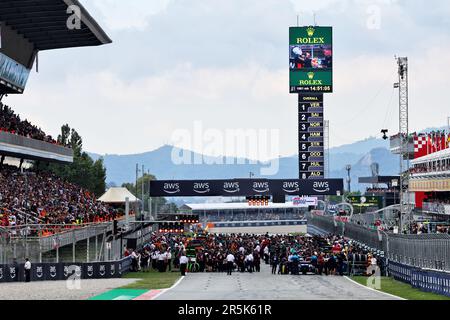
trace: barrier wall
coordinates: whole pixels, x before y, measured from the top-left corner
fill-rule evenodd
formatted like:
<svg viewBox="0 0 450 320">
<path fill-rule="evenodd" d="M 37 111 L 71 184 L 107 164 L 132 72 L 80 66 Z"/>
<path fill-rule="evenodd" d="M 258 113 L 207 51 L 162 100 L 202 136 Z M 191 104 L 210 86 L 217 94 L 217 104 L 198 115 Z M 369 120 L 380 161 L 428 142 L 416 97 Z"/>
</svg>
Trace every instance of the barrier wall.
<svg viewBox="0 0 450 320">
<path fill-rule="evenodd" d="M 411 285 L 415 288 L 419 289 L 423 291 L 443 295 L 450 297 L 450 274 L 446 272 L 442 272 L 430 270 L 426 270 L 415 267 L 405 265 L 395 262 L 390 262 L 389 267 L 389 271 L 391 276 L 395 279 Z"/>
<path fill-rule="evenodd" d="M 47 281 L 66 280 L 70 278 L 95 279 L 120 278 L 121 276 L 129 271 L 131 264 L 131 258 L 127 256 L 124 260 L 109 262 L 81 263 L 48 263 L 42 264 L 36 263 L 32 263 L 31 274 L 31 281 Z M 0 265 L 0 283 L 11 282 L 19 282 L 25 280 L 24 263 L 19 264 Z"/>
</svg>

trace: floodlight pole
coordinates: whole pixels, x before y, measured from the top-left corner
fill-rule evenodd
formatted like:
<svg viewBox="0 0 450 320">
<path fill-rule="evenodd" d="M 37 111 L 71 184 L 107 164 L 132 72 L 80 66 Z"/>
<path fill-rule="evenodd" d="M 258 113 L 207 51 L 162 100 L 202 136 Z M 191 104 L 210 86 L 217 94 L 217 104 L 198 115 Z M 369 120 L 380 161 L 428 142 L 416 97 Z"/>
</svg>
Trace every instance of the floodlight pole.
<svg viewBox="0 0 450 320">
<path fill-rule="evenodd" d="M 347 175 L 348 191 L 349 195 L 351 192 L 351 171 L 352 167 L 351 165 L 347 165 L 346 167 Z"/>
</svg>

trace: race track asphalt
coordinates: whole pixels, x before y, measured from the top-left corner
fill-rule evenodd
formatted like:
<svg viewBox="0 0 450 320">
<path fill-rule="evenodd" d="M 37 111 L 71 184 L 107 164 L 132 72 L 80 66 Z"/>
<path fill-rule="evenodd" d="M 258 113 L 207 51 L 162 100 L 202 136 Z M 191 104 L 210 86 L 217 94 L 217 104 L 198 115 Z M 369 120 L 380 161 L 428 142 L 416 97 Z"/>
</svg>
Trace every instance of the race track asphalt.
<svg viewBox="0 0 450 320">
<path fill-rule="evenodd" d="M 156 300 L 395 300 L 396 298 L 358 285 L 343 277 L 333 276 L 300 275 L 296 276 L 288 275 L 272 275 L 269 266 L 263 265 L 260 273 L 234 273 L 230 277 L 225 273 L 196 273 L 188 274 L 178 285 L 159 296 Z"/>
</svg>

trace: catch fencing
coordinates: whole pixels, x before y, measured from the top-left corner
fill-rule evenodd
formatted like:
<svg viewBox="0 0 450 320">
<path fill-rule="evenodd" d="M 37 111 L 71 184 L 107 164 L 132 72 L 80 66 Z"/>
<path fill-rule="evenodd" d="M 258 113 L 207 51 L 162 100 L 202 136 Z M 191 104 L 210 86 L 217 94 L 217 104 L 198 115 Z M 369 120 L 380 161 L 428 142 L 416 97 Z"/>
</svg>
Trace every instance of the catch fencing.
<svg viewBox="0 0 450 320">
<path fill-rule="evenodd" d="M 129 231 L 121 233 L 120 235 L 113 235 L 113 226 L 112 222 L 97 224 L 84 225 L 48 236 L 44 237 L 32 236 L 24 236 L 24 234 L 40 234 L 33 228 L 43 228 L 39 225 L 22 227 L 26 230 L 30 229 L 30 232 L 22 232 L 16 228 L 13 233 L 7 228 L 0 229 L 0 264 L 11 264 L 15 261 L 22 262 L 27 258 L 36 263 L 62 263 L 112 261 L 116 261 L 122 258 L 125 246 L 129 246 L 131 242 L 133 248 L 140 248 L 150 239 L 151 235 L 154 230 L 152 226 L 133 221 L 129 221 Z M 120 221 L 119 227 L 123 226 L 124 222 Z M 50 228 L 46 224 L 44 228 Z"/>
<path fill-rule="evenodd" d="M 326 232 L 344 236 L 365 245 L 372 251 L 379 251 L 383 252 L 388 261 L 419 268 L 450 272 L 450 235 L 446 234 L 431 234 L 409 235 L 387 233 L 383 231 L 374 230 L 363 226 L 348 222 L 336 221 L 332 216 L 322 216 L 309 214 L 308 219 L 308 224 L 316 227 Z"/>
</svg>

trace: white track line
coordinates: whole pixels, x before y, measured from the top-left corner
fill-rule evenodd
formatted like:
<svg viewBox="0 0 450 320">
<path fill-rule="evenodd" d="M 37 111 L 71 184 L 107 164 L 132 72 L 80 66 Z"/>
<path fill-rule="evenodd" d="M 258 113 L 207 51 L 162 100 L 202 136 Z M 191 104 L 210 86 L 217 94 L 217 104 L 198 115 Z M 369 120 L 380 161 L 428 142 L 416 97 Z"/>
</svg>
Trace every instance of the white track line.
<svg viewBox="0 0 450 320">
<path fill-rule="evenodd" d="M 386 295 L 400 300 L 408 300 L 388 293 L 371 288 L 361 284 L 353 280 L 346 276 L 343 277 L 348 280 L 357 285 L 372 291 Z"/>
<path fill-rule="evenodd" d="M 167 289 L 163 289 L 161 292 L 154 296 L 151 300 L 155 300 L 157 298 L 161 295 L 173 289 L 181 283 L 181 282 L 185 277 L 186 276 L 182 276 L 174 285 Z"/>
</svg>

